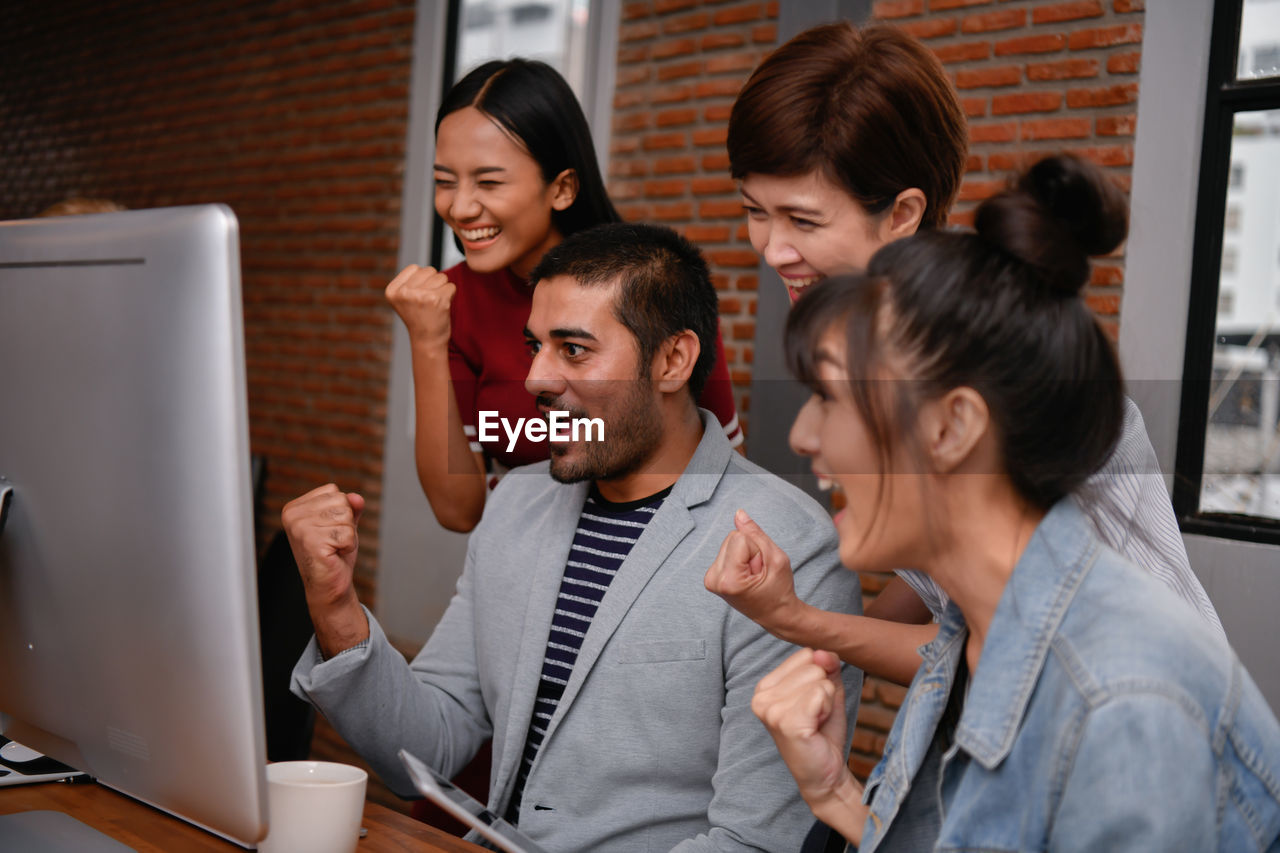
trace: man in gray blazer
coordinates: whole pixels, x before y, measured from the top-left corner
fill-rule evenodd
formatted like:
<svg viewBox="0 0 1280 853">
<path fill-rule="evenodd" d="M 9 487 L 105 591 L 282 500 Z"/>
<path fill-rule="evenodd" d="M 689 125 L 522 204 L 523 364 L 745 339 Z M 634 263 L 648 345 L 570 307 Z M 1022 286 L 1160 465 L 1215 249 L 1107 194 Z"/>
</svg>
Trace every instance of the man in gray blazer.
<svg viewBox="0 0 1280 853">
<path fill-rule="evenodd" d="M 489 806 L 548 851 L 797 850 L 813 820 L 764 727 L 749 710 L 755 684 L 794 651 L 704 588 L 703 579 L 742 508 L 792 557 L 799 596 L 819 607 L 860 612 L 858 578 L 839 565 L 833 526 L 822 508 L 802 492 L 734 453 L 712 417 L 693 402 L 712 367 L 717 318 L 715 293 L 699 251 L 667 228 L 616 223 L 576 234 L 548 252 L 533 273 L 534 296 L 526 333 L 533 358 L 525 384 L 542 411 L 601 420 L 605 435 L 551 442 L 551 461 L 513 470 L 498 484 L 471 539 L 456 594 L 428 643 L 408 665 L 388 642 L 374 617 L 357 602 L 352 579 L 361 498 L 329 484 L 286 505 L 283 517 L 306 587 L 316 635 L 294 670 L 293 689 L 319 709 L 395 791 L 411 795 L 414 789 L 395 756 L 404 747 L 450 777 L 491 737 L 493 750 Z M 849 668 L 843 674 L 851 718 L 856 712 L 861 673 Z"/>
</svg>

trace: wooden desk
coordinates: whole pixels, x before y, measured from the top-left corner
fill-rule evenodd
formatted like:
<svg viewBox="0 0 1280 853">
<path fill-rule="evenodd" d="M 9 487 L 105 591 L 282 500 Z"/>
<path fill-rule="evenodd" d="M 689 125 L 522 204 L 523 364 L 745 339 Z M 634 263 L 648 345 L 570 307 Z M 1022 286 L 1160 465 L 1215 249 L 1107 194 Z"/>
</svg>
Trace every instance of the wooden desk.
<svg viewBox="0 0 1280 853">
<path fill-rule="evenodd" d="M 35 810 L 61 811 L 142 853 L 230 853 L 244 849 L 174 817 L 95 783 L 48 782 L 0 788 L 0 815 Z M 367 802 L 362 825 L 368 829 L 368 836 L 359 842 L 356 853 L 398 853 L 402 851 L 423 851 L 427 853 L 485 853 L 483 849 L 378 804 Z"/>
</svg>

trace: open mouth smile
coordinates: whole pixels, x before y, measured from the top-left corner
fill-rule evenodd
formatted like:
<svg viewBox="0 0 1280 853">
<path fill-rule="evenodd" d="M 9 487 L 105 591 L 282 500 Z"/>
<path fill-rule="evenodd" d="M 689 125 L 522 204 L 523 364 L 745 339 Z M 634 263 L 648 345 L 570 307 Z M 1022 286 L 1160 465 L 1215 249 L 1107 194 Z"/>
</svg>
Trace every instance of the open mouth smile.
<svg viewBox="0 0 1280 853">
<path fill-rule="evenodd" d="M 801 294 L 803 290 L 823 279 L 823 275 L 812 275 L 814 276 L 796 277 L 783 277 L 783 281 L 787 288 L 793 302 L 797 300 Z"/>
<path fill-rule="evenodd" d="M 501 232 L 501 228 L 493 226 L 472 229 L 458 228 L 456 230 L 460 237 L 465 241 L 474 243 L 487 241 L 495 237 Z"/>
</svg>

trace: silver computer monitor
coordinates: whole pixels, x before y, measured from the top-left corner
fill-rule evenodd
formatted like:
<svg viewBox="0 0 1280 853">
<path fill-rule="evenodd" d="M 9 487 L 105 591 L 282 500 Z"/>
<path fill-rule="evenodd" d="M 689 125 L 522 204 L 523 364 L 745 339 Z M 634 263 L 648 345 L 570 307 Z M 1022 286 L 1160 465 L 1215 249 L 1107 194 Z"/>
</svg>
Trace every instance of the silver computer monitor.
<svg viewBox="0 0 1280 853">
<path fill-rule="evenodd" d="M 91 774 L 103 783 L 248 847 L 265 835 L 265 747 L 258 629 L 237 222 L 229 207 L 207 205 L 0 223 L 0 487 L 11 491 L 0 541 L 0 734 Z"/>
</svg>

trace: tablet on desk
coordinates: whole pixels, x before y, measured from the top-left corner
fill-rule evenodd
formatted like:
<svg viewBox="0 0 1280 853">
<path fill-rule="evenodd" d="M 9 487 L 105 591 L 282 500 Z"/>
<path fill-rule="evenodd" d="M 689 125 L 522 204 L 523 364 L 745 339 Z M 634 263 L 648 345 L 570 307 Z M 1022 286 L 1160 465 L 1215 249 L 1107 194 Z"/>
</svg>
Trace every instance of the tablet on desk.
<svg viewBox="0 0 1280 853">
<path fill-rule="evenodd" d="M 87 777 L 82 772 L 26 747 L 0 735 L 0 786 L 52 781 L 75 777 Z"/>
<path fill-rule="evenodd" d="M 485 806 L 454 785 L 412 754 L 402 749 L 399 756 L 419 792 L 476 832 L 493 846 L 507 853 L 545 853 L 545 851 L 505 820 L 489 811 Z"/>
</svg>

